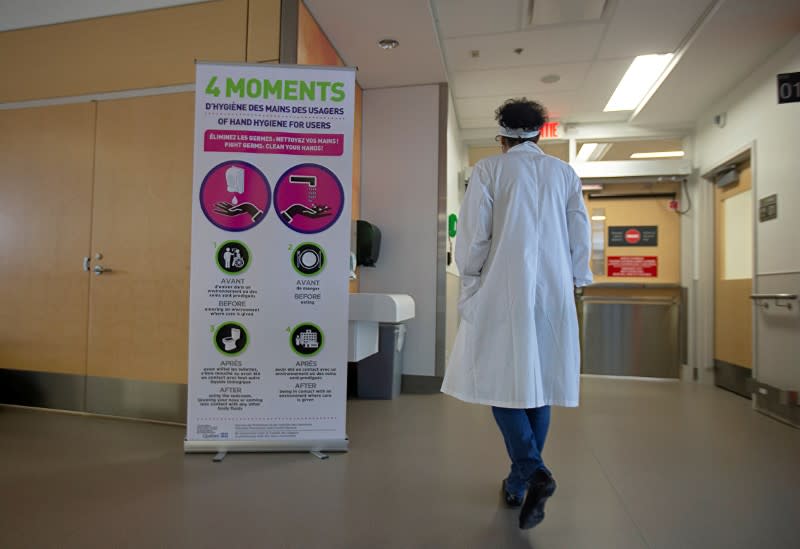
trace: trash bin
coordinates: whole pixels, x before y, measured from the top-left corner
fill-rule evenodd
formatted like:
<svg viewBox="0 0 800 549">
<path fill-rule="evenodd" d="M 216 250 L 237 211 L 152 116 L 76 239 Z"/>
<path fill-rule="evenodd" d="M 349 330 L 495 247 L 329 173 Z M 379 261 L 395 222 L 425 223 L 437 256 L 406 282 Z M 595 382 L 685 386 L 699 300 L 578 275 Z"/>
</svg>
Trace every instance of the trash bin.
<svg viewBox="0 0 800 549">
<path fill-rule="evenodd" d="M 358 362 L 357 369 L 357 392 L 359 398 L 370 399 L 393 399 L 399 395 L 401 387 L 402 365 L 404 342 L 407 328 L 405 324 L 381 323 L 379 327 L 379 339 L 378 352 Z"/>
</svg>

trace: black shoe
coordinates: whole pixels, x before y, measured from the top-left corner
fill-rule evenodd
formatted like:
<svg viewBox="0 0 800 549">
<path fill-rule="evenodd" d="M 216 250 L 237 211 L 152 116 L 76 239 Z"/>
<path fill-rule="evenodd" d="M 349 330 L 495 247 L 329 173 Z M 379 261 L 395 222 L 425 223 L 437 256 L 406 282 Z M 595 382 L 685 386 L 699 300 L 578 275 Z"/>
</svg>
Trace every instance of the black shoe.
<svg viewBox="0 0 800 549">
<path fill-rule="evenodd" d="M 544 508 L 547 499 L 553 495 L 556 489 L 556 483 L 550 474 L 542 470 L 537 470 L 533 478 L 529 483 L 528 491 L 520 512 L 519 519 L 519 527 L 522 529 L 529 529 L 534 527 L 543 521 L 545 515 Z"/>
<path fill-rule="evenodd" d="M 523 502 L 523 498 L 519 496 L 516 496 L 507 491 L 506 486 L 506 480 L 504 479 L 502 483 L 502 494 L 505 502 L 508 506 L 513 507 L 519 507 Z"/>
</svg>

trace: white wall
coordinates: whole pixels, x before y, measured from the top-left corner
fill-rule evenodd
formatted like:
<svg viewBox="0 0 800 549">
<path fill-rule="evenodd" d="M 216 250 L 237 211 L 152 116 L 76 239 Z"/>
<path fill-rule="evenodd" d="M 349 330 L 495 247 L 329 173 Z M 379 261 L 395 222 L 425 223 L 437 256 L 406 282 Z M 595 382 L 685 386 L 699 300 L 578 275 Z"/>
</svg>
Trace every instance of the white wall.
<svg viewBox="0 0 800 549">
<path fill-rule="evenodd" d="M 756 266 L 758 273 L 800 271 L 800 249 L 797 236 L 800 232 L 800 216 L 794 215 L 789 206 L 800 204 L 800 156 L 797 152 L 800 141 L 800 107 L 798 103 L 778 105 L 776 78 L 777 73 L 800 71 L 800 34 L 736 88 L 730 95 L 708 110 L 698 123 L 695 156 L 696 165 L 702 173 L 714 167 L 736 151 L 745 147 L 752 141 L 756 142 L 754 177 L 758 186 L 756 199 L 775 193 L 779 194 L 779 219 L 758 225 L 758 236 Z M 727 113 L 727 125 L 720 129 L 713 124 L 712 117 L 720 113 Z"/>
<path fill-rule="evenodd" d="M 800 103 L 777 105 L 776 74 L 800 71 L 800 34 L 796 37 L 763 64 L 728 95 L 710 108 L 698 122 L 695 142 L 695 165 L 702 174 L 715 167 L 737 152 L 754 143 L 753 158 L 754 201 L 777 192 L 778 198 L 778 219 L 762 223 L 756 221 L 755 290 L 775 292 L 778 287 L 794 293 L 800 288 L 800 217 L 795 210 L 800 204 L 800 155 L 797 150 L 800 139 Z M 800 368 L 796 365 L 800 350 L 797 335 L 800 322 L 795 308 L 795 313 L 774 309 L 769 314 L 756 313 L 756 378 L 782 389 L 800 389 Z M 708 227 L 699 226 L 697 237 L 701 245 L 712 237 Z M 722 129 L 714 125 L 712 116 L 725 112 L 728 120 Z M 702 211 L 708 212 L 712 193 L 703 192 L 704 200 L 698 205 Z M 708 278 L 707 266 L 703 277 Z"/>
<path fill-rule="evenodd" d="M 361 211 L 362 218 L 377 225 L 382 233 L 382 247 L 376 268 L 361 268 L 360 291 L 365 292 L 410 294 L 416 302 L 416 318 L 409 322 L 404 356 L 404 374 L 430 376 L 435 375 L 436 349 L 436 320 L 439 145 L 439 85 L 364 90 L 363 102 L 363 137 Z"/>
<path fill-rule="evenodd" d="M 462 141 L 461 132 L 456 115 L 452 95 L 449 95 L 448 108 L 447 147 L 447 211 L 448 219 L 451 214 L 458 215 L 464 192 L 463 175 L 465 169 L 468 165 L 468 157 L 467 148 Z M 460 280 L 458 276 L 458 270 L 453 256 L 453 261 L 447 268 L 446 299 L 446 338 L 445 357 L 448 359 L 455 340 L 458 324 L 458 317 L 457 306 L 460 288 Z M 448 250 L 454 255 L 455 238 L 450 239 Z"/>
<path fill-rule="evenodd" d="M 461 132 L 455 112 L 453 98 L 449 95 L 448 108 L 447 147 L 447 214 L 459 214 L 460 207 L 464 192 L 463 174 L 468 165 L 468 153 L 466 145 L 462 141 Z M 448 272 L 458 275 L 458 270 L 454 261 L 448 267 Z M 456 239 L 452 239 L 453 247 Z M 455 248 L 451 247 L 451 252 Z"/>
</svg>

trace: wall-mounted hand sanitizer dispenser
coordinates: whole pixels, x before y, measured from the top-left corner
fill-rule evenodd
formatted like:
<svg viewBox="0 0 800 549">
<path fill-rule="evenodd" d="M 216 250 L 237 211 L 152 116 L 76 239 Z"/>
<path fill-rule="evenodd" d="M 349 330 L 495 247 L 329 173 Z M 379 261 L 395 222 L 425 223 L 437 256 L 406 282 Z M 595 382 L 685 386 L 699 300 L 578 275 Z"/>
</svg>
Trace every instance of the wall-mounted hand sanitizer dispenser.
<svg viewBox="0 0 800 549">
<path fill-rule="evenodd" d="M 356 248 L 357 264 L 365 266 L 374 266 L 379 257 L 381 240 L 381 232 L 375 225 L 363 220 L 356 220 Z"/>
</svg>

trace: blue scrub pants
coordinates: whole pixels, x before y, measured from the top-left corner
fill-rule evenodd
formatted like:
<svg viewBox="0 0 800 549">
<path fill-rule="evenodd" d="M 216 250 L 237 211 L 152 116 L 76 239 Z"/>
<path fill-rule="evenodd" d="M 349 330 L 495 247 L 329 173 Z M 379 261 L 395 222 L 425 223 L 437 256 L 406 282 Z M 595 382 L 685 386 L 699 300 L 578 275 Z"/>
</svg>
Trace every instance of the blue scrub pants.
<svg viewBox="0 0 800 549">
<path fill-rule="evenodd" d="M 522 498 L 527 490 L 528 481 L 532 479 L 535 472 L 541 469 L 549 473 L 542 459 L 541 455 L 549 428 L 551 412 L 549 405 L 537 408 L 525 409 L 516 409 L 492 407 L 493 414 L 503 436 L 508 454 L 511 460 L 511 468 L 510 473 L 506 480 L 506 490 L 512 495 Z"/>
</svg>

